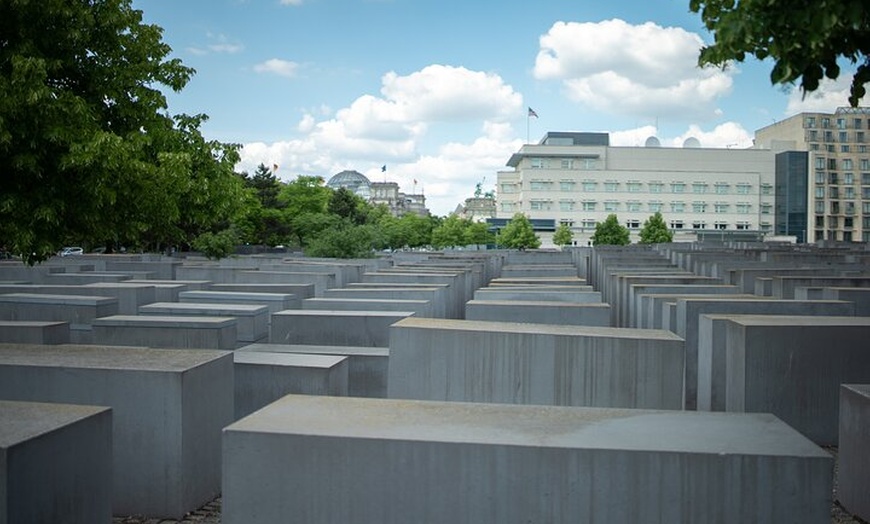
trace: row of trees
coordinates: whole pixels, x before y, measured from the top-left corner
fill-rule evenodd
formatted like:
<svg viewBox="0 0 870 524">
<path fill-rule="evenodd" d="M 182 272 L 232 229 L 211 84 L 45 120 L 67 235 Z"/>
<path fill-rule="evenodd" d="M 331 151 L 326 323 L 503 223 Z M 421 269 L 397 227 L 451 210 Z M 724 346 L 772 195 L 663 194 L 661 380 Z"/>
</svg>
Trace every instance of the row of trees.
<svg viewBox="0 0 870 524">
<path fill-rule="evenodd" d="M 605 221 L 597 224 L 592 239 L 592 245 L 628 245 L 630 241 L 630 233 L 627 227 L 620 224 L 615 214 L 610 214 Z M 661 214 L 657 212 L 645 221 L 640 232 L 640 244 L 666 243 L 673 241 L 673 234 L 667 227 Z"/>
</svg>

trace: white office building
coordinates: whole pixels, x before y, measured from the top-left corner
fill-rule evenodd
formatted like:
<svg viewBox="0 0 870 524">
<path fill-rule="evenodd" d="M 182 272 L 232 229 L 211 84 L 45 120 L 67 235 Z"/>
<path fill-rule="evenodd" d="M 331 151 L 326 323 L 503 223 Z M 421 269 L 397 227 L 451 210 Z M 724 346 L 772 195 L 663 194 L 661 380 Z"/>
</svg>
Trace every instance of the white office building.
<svg viewBox="0 0 870 524">
<path fill-rule="evenodd" d="M 605 133 L 550 132 L 537 144 L 526 144 L 506 162 L 511 169 L 497 173 L 497 219 L 509 219 L 518 211 L 534 219 L 551 219 L 557 227 L 561 222 L 572 227 L 575 245 L 587 245 L 597 225 L 613 213 L 629 229 L 634 243 L 645 220 L 658 211 L 674 233 L 674 241 L 692 241 L 700 237 L 750 238 L 772 233 L 774 222 L 775 153 L 769 150 L 704 148 L 694 139 L 687 140 L 683 147 L 661 147 L 654 136 L 647 140 L 646 147 L 614 147 L 609 145 L 609 135 Z M 552 233 L 541 233 L 544 248 L 552 244 Z"/>
</svg>

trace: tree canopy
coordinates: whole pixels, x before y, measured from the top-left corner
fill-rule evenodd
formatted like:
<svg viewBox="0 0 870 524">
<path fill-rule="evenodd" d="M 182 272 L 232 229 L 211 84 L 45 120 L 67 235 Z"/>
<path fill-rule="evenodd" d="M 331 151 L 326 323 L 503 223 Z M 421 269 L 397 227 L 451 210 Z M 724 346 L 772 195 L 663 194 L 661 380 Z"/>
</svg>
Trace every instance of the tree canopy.
<svg viewBox="0 0 870 524">
<path fill-rule="evenodd" d="M 855 108 L 866 93 L 865 84 L 870 82 L 870 18 L 865 0 L 819 0 L 811 2 L 795 2 L 786 0 L 754 1 L 714 0 L 690 0 L 690 10 L 700 14 L 707 29 L 713 33 L 715 42 L 701 50 L 699 61 L 701 65 L 725 66 L 731 61 L 743 62 L 747 54 L 762 60 L 770 57 L 774 63 L 770 76 L 772 84 L 789 84 L 799 81 L 804 93 L 815 91 L 824 75 L 835 80 L 840 74 L 839 58 L 858 66 L 852 80 L 849 102 Z"/>
<path fill-rule="evenodd" d="M 644 244 L 665 243 L 673 242 L 673 232 L 669 230 L 660 212 L 657 212 L 645 221 L 642 228 L 639 233 L 640 237 L 640 243 Z"/>
<path fill-rule="evenodd" d="M 498 237 L 498 242 L 501 246 L 509 248 L 518 249 L 538 248 L 542 244 L 539 238 L 534 232 L 533 227 L 528 217 L 521 213 L 516 213 L 501 231 Z"/>
<path fill-rule="evenodd" d="M 236 211 L 241 185 L 232 168 L 238 160 L 237 146 L 204 140 L 198 129 L 205 116 L 170 116 L 162 89 L 182 90 L 195 71 L 169 56 L 171 48 L 162 41 L 162 28 L 142 23 L 142 12 L 131 7 L 131 0 L 97 0 L 86 2 L 21 0 L 16 2 L 0 2 L 0 171 L 4 180 L 0 189 L 0 244 L 29 263 L 42 261 L 68 242 L 130 243 L 189 242 L 201 232 L 220 229 Z"/>
<path fill-rule="evenodd" d="M 598 245 L 626 245 L 630 244 L 630 233 L 628 229 L 620 224 L 615 214 L 609 214 L 605 221 L 597 224 L 595 231 L 591 239 L 593 246 Z"/>
<path fill-rule="evenodd" d="M 553 243 L 558 246 L 570 245 L 573 240 L 573 234 L 570 227 L 566 223 L 561 223 L 556 229 L 553 236 Z"/>
</svg>

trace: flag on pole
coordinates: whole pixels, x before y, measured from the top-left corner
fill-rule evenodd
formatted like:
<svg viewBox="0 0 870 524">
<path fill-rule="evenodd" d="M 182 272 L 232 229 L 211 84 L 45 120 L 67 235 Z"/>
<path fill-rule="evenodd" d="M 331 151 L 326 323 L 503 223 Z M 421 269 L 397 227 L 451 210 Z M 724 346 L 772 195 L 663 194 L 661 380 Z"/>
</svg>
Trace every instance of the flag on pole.
<svg viewBox="0 0 870 524">
<path fill-rule="evenodd" d="M 273 167 L 272 171 L 274 172 L 278 170 L 279 167 L 277 163 L 273 163 Z"/>
<path fill-rule="evenodd" d="M 381 169 L 382 172 L 386 172 L 387 168 L 386 164 L 385 166 L 384 164 Z"/>
<path fill-rule="evenodd" d="M 528 116 L 538 118 L 538 114 L 530 107 L 528 107 Z"/>
</svg>

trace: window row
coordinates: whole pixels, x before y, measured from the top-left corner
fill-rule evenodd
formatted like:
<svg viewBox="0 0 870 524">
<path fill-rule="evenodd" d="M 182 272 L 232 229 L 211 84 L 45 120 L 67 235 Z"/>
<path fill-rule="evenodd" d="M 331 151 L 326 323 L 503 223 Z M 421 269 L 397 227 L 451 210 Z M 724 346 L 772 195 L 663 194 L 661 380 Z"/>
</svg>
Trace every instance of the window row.
<svg viewBox="0 0 870 524">
<path fill-rule="evenodd" d="M 529 157 L 529 164 L 532 169 L 538 169 L 587 170 L 596 170 L 600 168 L 601 163 L 599 159 L 595 158 L 557 158 Z"/>
<path fill-rule="evenodd" d="M 832 122 L 834 123 L 837 129 L 864 129 L 866 123 L 863 118 L 855 117 L 850 118 L 846 117 L 837 117 L 832 121 L 831 117 L 821 117 L 818 119 L 814 116 L 806 116 L 804 122 L 804 127 L 811 129 L 819 127 L 826 129 L 832 127 Z"/>
<path fill-rule="evenodd" d="M 816 199 L 821 200 L 826 198 L 831 199 L 853 199 L 857 198 L 858 193 L 854 187 L 847 186 L 842 188 L 834 186 L 815 186 L 814 195 Z M 862 187 L 860 193 L 860 198 L 863 200 L 870 200 L 870 187 Z"/>
<path fill-rule="evenodd" d="M 612 181 L 583 181 L 578 183 L 574 181 L 559 181 L 559 191 L 566 192 L 573 192 L 579 188 L 584 192 L 621 192 L 638 193 L 643 192 L 643 182 L 629 182 L 623 183 Z M 692 182 L 691 187 L 693 193 L 698 194 L 714 193 L 719 194 L 747 194 L 751 194 L 753 185 L 747 183 L 740 183 L 732 184 L 725 182 L 718 182 L 711 184 L 704 182 Z M 682 182 L 674 182 L 667 184 L 660 182 L 650 182 L 646 184 L 649 193 L 664 193 L 666 189 L 673 194 L 686 193 L 688 183 Z M 557 185 L 553 180 L 530 180 L 529 185 L 530 191 L 553 191 Z M 516 193 L 516 186 L 512 184 L 502 184 L 502 193 Z M 764 183 L 760 185 L 761 194 L 771 194 L 773 185 Z"/>
<path fill-rule="evenodd" d="M 533 211 L 551 211 L 555 209 L 557 203 L 559 211 L 568 212 L 578 210 L 586 211 L 625 212 L 644 212 L 644 204 L 640 202 L 632 202 L 606 201 L 602 202 L 588 201 L 561 200 L 556 203 L 547 199 L 534 200 L 529 200 L 529 209 Z M 748 203 L 719 203 L 693 202 L 690 207 L 684 202 L 671 202 L 666 206 L 661 202 L 647 202 L 646 211 L 653 213 L 667 210 L 673 213 L 685 213 L 690 208 L 693 214 L 712 212 L 718 214 L 734 213 L 739 214 L 749 214 L 754 212 L 752 204 Z M 515 212 L 518 208 L 517 204 L 512 202 L 502 202 L 499 209 L 503 212 Z M 773 205 L 767 203 L 759 205 L 760 214 L 771 214 Z"/>
</svg>

